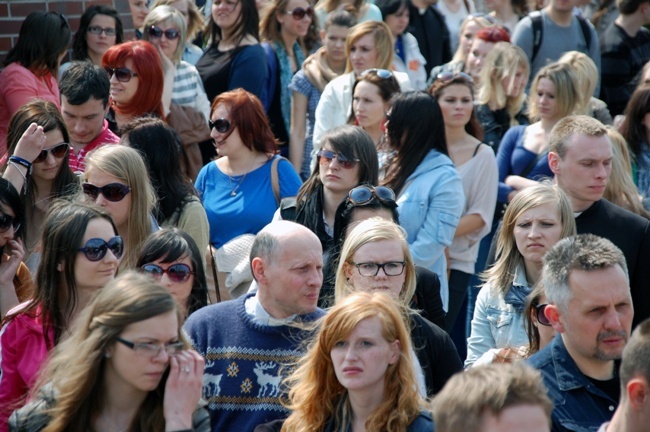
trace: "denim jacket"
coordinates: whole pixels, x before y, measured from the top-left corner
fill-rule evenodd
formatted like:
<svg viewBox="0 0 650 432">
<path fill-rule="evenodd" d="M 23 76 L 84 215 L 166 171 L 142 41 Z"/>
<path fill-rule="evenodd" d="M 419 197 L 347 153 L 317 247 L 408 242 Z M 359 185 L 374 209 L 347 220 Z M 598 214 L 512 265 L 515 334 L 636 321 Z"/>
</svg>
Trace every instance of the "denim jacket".
<svg viewBox="0 0 650 432">
<path fill-rule="evenodd" d="M 471 323 L 471 332 L 468 341 L 468 352 L 465 367 L 471 366 L 484 354 L 491 349 L 510 347 L 517 348 L 528 344 L 528 340 L 524 325 L 524 318 L 522 314 L 515 311 L 512 305 L 505 302 L 505 293 L 497 292 L 490 283 L 486 283 L 481 289 L 477 297 L 474 313 Z M 528 286 L 525 271 L 523 267 L 516 268 L 513 285 Z"/>
<path fill-rule="evenodd" d="M 446 247 L 450 246 L 465 203 L 465 199 L 461 179 L 451 159 L 436 150 L 430 150 L 423 160 L 408 178 L 397 200 L 400 224 L 407 231 L 407 242 L 415 264 L 429 269 L 438 275 L 441 283 L 440 293 L 444 309 L 447 310 L 448 296 L 447 266 L 444 252 Z"/>
<path fill-rule="evenodd" d="M 618 403 L 593 384 L 579 369 L 565 347 L 562 335 L 558 334 L 549 345 L 528 359 L 528 363 L 540 371 L 549 396 L 554 403 L 554 409 L 552 415 L 552 432 L 565 431 L 596 432 L 604 422 L 611 420 Z"/>
</svg>

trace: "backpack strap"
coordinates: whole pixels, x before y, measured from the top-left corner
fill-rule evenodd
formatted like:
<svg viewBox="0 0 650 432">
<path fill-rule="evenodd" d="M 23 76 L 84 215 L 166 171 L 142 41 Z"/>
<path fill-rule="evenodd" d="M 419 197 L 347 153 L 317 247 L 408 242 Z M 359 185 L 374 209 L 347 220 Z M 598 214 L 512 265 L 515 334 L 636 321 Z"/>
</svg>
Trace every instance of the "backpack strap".
<svg viewBox="0 0 650 432">
<path fill-rule="evenodd" d="M 271 168 L 271 183 L 277 206 L 279 207 L 281 202 L 280 194 L 280 190 L 278 170 L 278 164 L 280 160 L 286 158 L 279 156 L 275 156 Z"/>
<path fill-rule="evenodd" d="M 540 49 L 543 38 L 543 27 L 542 16 L 540 11 L 535 11 L 530 13 L 530 17 L 532 22 L 533 40 L 533 46 L 532 55 L 530 60 L 531 66 L 534 61 Z"/>
<path fill-rule="evenodd" d="M 580 15 L 576 15 L 576 19 L 577 18 L 579 23 L 586 43 L 587 51 L 591 50 L 590 49 L 591 41 L 591 33 L 589 25 L 587 21 L 584 17 Z"/>
</svg>

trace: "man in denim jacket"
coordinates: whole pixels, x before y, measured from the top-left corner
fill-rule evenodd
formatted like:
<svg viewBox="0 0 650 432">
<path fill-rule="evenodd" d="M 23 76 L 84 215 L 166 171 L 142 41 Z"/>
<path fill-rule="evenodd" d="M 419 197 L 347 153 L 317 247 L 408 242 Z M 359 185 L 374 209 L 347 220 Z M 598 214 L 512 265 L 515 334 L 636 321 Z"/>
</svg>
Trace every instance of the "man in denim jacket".
<svg viewBox="0 0 650 432">
<path fill-rule="evenodd" d="M 633 333 L 624 351 L 620 369 L 621 395 L 621 402 L 613 417 L 611 422 L 603 424 L 598 432 L 642 432 L 647 431 L 650 424 L 650 361 L 650 318 L 639 325 Z"/>
<path fill-rule="evenodd" d="M 550 344 L 529 359 L 530 364 L 541 371 L 544 382 L 555 405 L 552 415 L 552 431 L 597 431 L 602 423 L 610 420 L 617 406 L 620 394 L 618 375 L 618 362 L 629 337 L 633 315 L 633 309 L 625 259 L 621 251 L 611 241 L 589 234 L 562 239 L 545 256 L 541 282 L 544 287 L 549 305 L 545 310 L 545 314 L 558 334 Z"/>
</svg>

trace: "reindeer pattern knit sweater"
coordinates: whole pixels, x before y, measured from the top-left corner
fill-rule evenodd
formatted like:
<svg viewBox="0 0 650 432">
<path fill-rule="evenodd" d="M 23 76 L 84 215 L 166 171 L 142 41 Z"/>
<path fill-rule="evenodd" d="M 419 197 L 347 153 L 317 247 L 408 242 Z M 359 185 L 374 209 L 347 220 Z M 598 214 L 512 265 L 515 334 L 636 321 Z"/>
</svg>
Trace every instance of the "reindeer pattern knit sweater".
<svg viewBox="0 0 650 432">
<path fill-rule="evenodd" d="M 245 300 L 251 295 L 201 308 L 191 315 L 184 326 L 184 330 L 194 349 L 204 357 L 206 363 L 203 381 L 203 396 L 208 405 L 213 431 L 252 431 L 257 425 L 288 416 L 289 412 L 279 401 L 285 394 L 280 383 L 290 370 L 285 365 L 295 364 L 304 353 L 304 341 L 310 334 L 296 326 L 267 326 L 259 324 L 245 310 Z M 325 314 L 319 309 L 315 313 L 300 316 L 301 322 L 311 322 Z"/>
</svg>

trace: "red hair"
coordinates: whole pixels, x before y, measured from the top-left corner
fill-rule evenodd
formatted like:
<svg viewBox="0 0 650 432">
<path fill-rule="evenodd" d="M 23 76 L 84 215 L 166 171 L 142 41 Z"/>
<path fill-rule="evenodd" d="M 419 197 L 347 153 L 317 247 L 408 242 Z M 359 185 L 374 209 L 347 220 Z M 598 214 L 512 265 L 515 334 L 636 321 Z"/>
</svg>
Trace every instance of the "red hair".
<svg viewBox="0 0 650 432">
<path fill-rule="evenodd" d="M 264 109 L 259 99 L 253 94 L 241 88 L 219 94 L 214 100 L 211 109 L 213 113 L 219 104 L 226 105 L 231 116 L 230 120 L 233 126 L 228 135 L 237 127 L 242 141 L 247 148 L 260 152 L 270 154 L 275 154 L 277 150 L 277 143 L 267 120 Z"/>
<path fill-rule="evenodd" d="M 139 40 L 128 42 L 113 46 L 105 53 L 102 59 L 102 66 L 114 68 L 124 67 L 126 60 L 131 59 L 134 71 L 138 75 L 139 81 L 137 90 L 131 101 L 125 105 L 113 105 L 114 109 L 121 114 L 139 116 L 150 113 L 156 115 L 162 119 L 165 119 L 162 103 L 164 80 L 161 59 L 156 49 L 148 42 Z"/>
<path fill-rule="evenodd" d="M 511 42 L 510 36 L 507 30 L 501 27 L 497 26 L 492 26 L 481 29 L 477 32 L 476 37 L 477 38 L 487 42 L 495 43 L 500 42 Z"/>
</svg>

